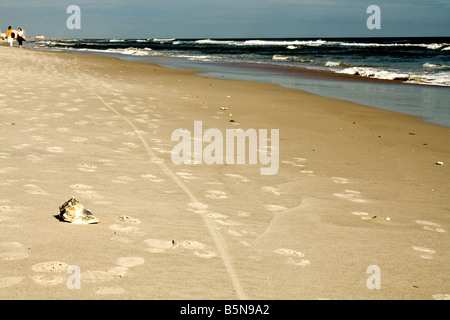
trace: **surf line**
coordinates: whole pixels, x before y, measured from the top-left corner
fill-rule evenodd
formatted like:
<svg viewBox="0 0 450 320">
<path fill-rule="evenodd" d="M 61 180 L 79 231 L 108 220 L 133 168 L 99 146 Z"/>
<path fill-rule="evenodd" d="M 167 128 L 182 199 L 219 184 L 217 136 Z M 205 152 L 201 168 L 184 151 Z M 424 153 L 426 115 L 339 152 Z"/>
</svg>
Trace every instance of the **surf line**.
<svg viewBox="0 0 450 320">
<path fill-rule="evenodd" d="M 201 216 L 219 252 L 237 295 L 240 300 L 249 300 L 243 289 L 238 278 L 222 240 L 219 234 L 217 233 L 204 213 L 200 213 Z M 76 80 L 79 85 L 96 97 L 111 111 L 129 124 L 136 134 L 146 150 L 148 155 L 152 158 L 156 158 L 155 154 L 148 145 L 138 129 L 132 122 L 107 103 L 101 96 L 78 80 Z M 180 179 L 162 162 L 157 162 L 158 166 L 162 169 L 164 173 L 170 177 L 186 194 L 194 204 L 202 204 Z"/>
</svg>

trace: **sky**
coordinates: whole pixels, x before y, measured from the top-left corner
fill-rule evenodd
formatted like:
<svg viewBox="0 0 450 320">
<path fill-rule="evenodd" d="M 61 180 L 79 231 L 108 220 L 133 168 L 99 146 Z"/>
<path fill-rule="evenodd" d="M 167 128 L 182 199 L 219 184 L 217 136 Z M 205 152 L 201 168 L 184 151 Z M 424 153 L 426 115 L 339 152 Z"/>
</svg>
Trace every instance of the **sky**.
<svg viewBox="0 0 450 320">
<path fill-rule="evenodd" d="M 16 29 L 20 27 L 26 30 L 28 36 L 43 35 L 47 37 L 66 38 L 130 38 L 134 39 L 161 38 L 321 38 L 340 37 L 403 37 L 450 36 L 450 0 L 257 0 L 73 0 L 17 0 L 11 1 L 1 0 L 0 19 L 0 28 L 4 33 L 9 25 Z M 371 5 L 377 5 L 380 9 L 380 29 L 369 29 L 365 23 L 371 16 L 366 9 Z M 68 29 L 67 20 L 75 17 L 67 13 L 67 8 L 73 4 L 80 8 L 80 29 Z"/>
</svg>

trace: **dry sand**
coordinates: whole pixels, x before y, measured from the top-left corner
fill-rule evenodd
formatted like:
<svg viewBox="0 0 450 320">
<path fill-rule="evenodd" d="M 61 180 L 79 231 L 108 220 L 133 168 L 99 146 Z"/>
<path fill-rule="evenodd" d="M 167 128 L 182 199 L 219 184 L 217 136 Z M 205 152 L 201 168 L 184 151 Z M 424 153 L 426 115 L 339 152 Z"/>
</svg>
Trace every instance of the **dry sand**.
<svg viewBox="0 0 450 320">
<path fill-rule="evenodd" d="M 450 129 L 422 122 L 415 118 L 267 84 L 211 79 L 198 76 L 191 72 L 104 57 L 0 48 L 0 190 L 0 299 L 398 299 L 450 299 L 449 249 L 450 215 Z M 179 128 L 193 130 L 194 120 L 203 121 L 203 129 L 280 129 L 280 167 L 277 175 L 261 176 L 260 165 L 174 165 L 171 159 L 172 132 Z M 58 207 L 73 195 L 102 222 L 96 225 L 76 225 L 57 221 Z M 380 284 L 380 289 L 368 289 L 368 283 Z"/>
</svg>

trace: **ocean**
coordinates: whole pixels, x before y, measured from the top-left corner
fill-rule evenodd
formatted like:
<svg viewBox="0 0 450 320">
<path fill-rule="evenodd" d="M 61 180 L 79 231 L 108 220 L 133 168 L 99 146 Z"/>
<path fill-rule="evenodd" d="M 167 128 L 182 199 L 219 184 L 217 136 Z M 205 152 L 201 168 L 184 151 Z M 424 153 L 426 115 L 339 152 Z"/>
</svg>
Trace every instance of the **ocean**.
<svg viewBox="0 0 450 320">
<path fill-rule="evenodd" d="M 432 38 L 377 38 L 281 39 L 84 39 L 44 39 L 27 42 L 29 48 L 115 56 L 123 59 L 155 63 L 166 67 L 198 70 L 202 75 L 219 78 L 268 82 L 291 88 L 304 90 L 317 94 L 352 101 L 365 105 L 420 117 L 425 121 L 443 126 L 450 127 L 450 37 Z M 388 80 L 400 80 L 394 83 L 321 79 L 302 76 L 299 68 L 360 76 L 361 77 Z"/>
</svg>

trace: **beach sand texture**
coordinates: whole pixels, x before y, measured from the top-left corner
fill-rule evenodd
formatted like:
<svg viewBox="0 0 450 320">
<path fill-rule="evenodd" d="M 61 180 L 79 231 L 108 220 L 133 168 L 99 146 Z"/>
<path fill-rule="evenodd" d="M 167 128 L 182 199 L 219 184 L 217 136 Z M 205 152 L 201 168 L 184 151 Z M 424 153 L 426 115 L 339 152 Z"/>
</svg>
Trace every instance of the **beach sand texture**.
<svg viewBox="0 0 450 320">
<path fill-rule="evenodd" d="M 450 215 L 450 129 L 425 123 L 415 118 L 267 84 L 213 79 L 198 76 L 191 72 L 105 57 L 0 48 L 0 61 L 15 61 L 0 67 L 0 299 L 371 299 L 450 299 L 449 249 Z M 195 120 L 202 121 L 204 129 L 280 129 L 280 167 L 277 175 L 261 176 L 260 165 L 174 165 L 171 159 L 172 132 L 180 127 L 192 131 Z M 58 221 L 59 207 L 73 196 L 102 221 L 95 225 L 76 225 Z M 368 288 L 370 266 L 378 266 L 380 290 Z M 69 288 L 74 265 L 81 271 L 81 288 Z"/>
</svg>

